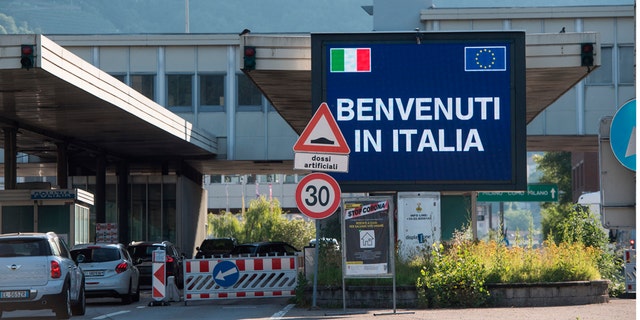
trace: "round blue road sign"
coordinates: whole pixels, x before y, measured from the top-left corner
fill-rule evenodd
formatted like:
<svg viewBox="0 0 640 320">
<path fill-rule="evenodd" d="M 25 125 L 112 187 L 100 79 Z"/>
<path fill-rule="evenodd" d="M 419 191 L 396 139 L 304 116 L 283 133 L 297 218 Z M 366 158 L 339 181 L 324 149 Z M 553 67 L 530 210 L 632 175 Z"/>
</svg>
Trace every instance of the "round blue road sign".
<svg viewBox="0 0 640 320">
<path fill-rule="evenodd" d="M 636 100 L 634 99 L 624 104 L 615 114 L 611 124 L 610 133 L 610 142 L 613 153 L 620 163 L 625 167 L 633 171 L 636 171 L 636 140 L 635 135 L 636 129 Z"/>
<path fill-rule="evenodd" d="M 219 286 L 224 287 L 229 287 L 234 285 L 238 281 L 239 277 L 239 271 L 237 267 L 233 262 L 229 261 L 222 261 L 214 266 L 213 271 L 213 276 L 214 280 Z"/>
</svg>

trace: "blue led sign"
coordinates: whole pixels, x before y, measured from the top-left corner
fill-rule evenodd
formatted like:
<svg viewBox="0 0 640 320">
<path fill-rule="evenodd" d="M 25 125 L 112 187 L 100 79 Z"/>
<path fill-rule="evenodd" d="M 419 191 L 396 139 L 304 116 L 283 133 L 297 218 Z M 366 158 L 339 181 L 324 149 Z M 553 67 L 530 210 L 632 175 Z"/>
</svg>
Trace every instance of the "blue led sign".
<svg viewBox="0 0 640 320">
<path fill-rule="evenodd" d="M 385 190 L 526 190 L 526 154 L 524 32 L 495 32 L 467 33 L 379 33 L 355 34 L 312 34 L 313 105 L 317 107 L 323 102 L 327 103 L 351 150 L 348 173 L 332 173 L 345 192 Z"/>
</svg>

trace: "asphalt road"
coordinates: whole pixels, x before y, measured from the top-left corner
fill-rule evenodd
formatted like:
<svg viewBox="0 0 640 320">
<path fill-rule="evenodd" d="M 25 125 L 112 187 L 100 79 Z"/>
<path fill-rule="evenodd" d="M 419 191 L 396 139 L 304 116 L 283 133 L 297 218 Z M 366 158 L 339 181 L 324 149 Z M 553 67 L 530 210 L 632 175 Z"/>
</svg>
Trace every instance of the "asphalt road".
<svg viewBox="0 0 640 320">
<path fill-rule="evenodd" d="M 447 309 L 411 310 L 404 309 L 392 310 L 350 309 L 322 310 L 313 310 L 294 308 L 280 319 L 329 319 L 334 318 L 363 319 L 367 318 L 403 320 L 408 319 L 469 320 L 614 320 L 628 320 L 636 319 L 636 299 L 612 299 L 609 303 L 572 306 L 521 308 L 481 308 Z"/>
<path fill-rule="evenodd" d="M 72 317 L 72 320 L 88 319 L 97 320 L 107 319 L 116 320 L 152 319 L 156 320 L 173 319 L 191 319 L 254 320 L 265 319 L 272 320 L 333 319 L 385 319 L 402 320 L 406 319 L 471 320 L 596 320 L 627 320 L 636 319 L 636 299 L 611 299 L 610 303 L 572 306 L 526 308 L 488 308 L 408 310 L 404 309 L 391 310 L 385 309 L 317 309 L 295 307 L 288 298 L 241 299 L 213 301 L 191 301 L 186 306 L 184 302 L 171 302 L 164 306 L 150 306 L 149 302 L 153 301 L 149 292 L 143 292 L 140 302 L 128 305 L 122 305 L 119 300 L 107 298 L 101 299 L 88 299 L 87 311 L 84 316 Z M 2 319 L 13 319 L 48 320 L 56 318 L 50 310 L 27 311 L 4 312 Z"/>
</svg>

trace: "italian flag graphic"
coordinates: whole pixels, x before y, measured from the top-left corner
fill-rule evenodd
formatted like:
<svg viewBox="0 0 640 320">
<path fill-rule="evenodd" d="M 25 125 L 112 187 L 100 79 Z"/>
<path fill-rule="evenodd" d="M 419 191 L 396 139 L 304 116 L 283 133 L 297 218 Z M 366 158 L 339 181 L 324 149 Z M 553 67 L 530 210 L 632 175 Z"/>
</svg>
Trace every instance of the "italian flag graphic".
<svg viewBox="0 0 640 320">
<path fill-rule="evenodd" d="M 330 72 L 371 72 L 371 48 L 331 48 L 330 67 Z"/>
</svg>

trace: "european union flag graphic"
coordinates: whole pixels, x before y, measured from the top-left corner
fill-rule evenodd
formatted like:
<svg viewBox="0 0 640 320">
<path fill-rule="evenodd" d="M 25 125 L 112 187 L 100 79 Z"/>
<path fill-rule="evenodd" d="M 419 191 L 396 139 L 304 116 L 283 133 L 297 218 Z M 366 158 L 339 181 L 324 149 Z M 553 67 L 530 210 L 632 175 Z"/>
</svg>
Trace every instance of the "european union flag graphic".
<svg viewBox="0 0 640 320">
<path fill-rule="evenodd" d="M 465 47 L 465 71 L 506 71 L 506 46 L 490 46 L 488 47 Z"/>
</svg>

